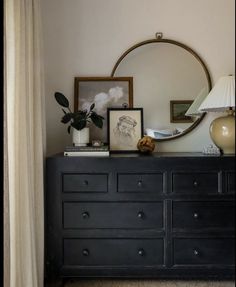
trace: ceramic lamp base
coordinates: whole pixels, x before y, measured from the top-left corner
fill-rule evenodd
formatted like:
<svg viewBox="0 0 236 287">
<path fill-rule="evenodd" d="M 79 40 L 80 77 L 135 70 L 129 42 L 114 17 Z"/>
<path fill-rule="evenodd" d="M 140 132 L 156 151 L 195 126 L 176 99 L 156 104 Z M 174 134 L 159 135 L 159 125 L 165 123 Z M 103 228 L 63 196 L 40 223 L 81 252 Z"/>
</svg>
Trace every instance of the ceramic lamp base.
<svg viewBox="0 0 236 287">
<path fill-rule="evenodd" d="M 229 113 L 229 115 L 221 117 L 214 119 L 210 126 L 210 135 L 212 140 L 216 146 L 220 149 L 223 154 L 235 154 L 235 117 L 233 113 Z"/>
</svg>

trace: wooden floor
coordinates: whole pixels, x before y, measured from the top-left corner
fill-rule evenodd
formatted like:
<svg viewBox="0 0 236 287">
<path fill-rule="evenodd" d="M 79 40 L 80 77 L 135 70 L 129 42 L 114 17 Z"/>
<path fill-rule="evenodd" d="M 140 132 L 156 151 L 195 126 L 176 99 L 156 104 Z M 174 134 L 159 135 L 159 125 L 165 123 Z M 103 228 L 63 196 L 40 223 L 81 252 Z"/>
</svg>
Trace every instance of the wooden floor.
<svg viewBox="0 0 236 287">
<path fill-rule="evenodd" d="M 231 281 L 223 281 L 219 282 L 215 281 L 168 281 L 146 280 L 80 280 L 82 281 L 77 281 L 67 282 L 65 286 L 66 287 L 235 287 L 235 282 Z"/>
</svg>

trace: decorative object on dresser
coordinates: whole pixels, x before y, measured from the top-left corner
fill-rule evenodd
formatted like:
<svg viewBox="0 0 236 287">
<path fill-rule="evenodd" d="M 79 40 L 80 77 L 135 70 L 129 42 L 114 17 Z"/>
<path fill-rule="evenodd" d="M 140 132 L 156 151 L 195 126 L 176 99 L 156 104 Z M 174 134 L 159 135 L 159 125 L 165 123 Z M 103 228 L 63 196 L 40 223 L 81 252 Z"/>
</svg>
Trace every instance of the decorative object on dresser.
<svg viewBox="0 0 236 287">
<path fill-rule="evenodd" d="M 220 78 L 215 85 L 206 98 L 202 103 L 199 108 L 200 111 L 211 112 L 227 112 L 228 115 L 217 118 L 213 120 L 210 126 L 210 135 L 212 140 L 217 147 L 220 148 L 221 152 L 225 154 L 235 154 L 235 77 L 231 75 L 229 76 L 225 76 Z"/>
<path fill-rule="evenodd" d="M 107 108 L 108 118 L 108 135 L 109 147 L 111 151 L 138 151 L 137 144 L 139 140 L 143 135 L 143 108 L 127 108 L 123 109 L 115 108 Z"/>
<path fill-rule="evenodd" d="M 152 137 L 145 135 L 147 136 L 145 136 L 139 140 L 137 146 L 140 152 L 149 153 L 153 152 L 155 148 L 155 143 Z"/>
<path fill-rule="evenodd" d="M 179 279 L 231 280 L 235 278 L 235 164 L 234 157 L 229 155 L 218 156 L 199 153 L 153 153 L 149 155 L 138 153 L 116 153 L 104 158 L 88 157 L 65 157 L 61 155 L 49 156 L 46 161 L 45 226 L 45 246 L 46 250 L 45 263 L 46 282 L 62 281 L 68 278 L 92 278 L 99 277 Z"/>
<path fill-rule="evenodd" d="M 215 154 L 219 155 L 221 154 L 220 149 L 212 144 L 209 145 L 205 147 L 204 147 L 202 152 L 205 154 Z"/>
<path fill-rule="evenodd" d="M 106 143 L 107 141 L 107 108 L 133 108 L 133 77 L 75 77 L 75 85 L 74 102 L 75 112 L 79 109 L 88 109 L 91 104 L 95 102 L 95 111 L 104 117 L 104 129 L 99 130 L 91 126 L 91 134 L 93 135 L 94 139 L 98 139 Z"/>
<path fill-rule="evenodd" d="M 89 127 L 84 127 L 83 129 L 79 130 L 73 128 L 72 133 L 72 141 L 75 147 L 76 146 L 85 146 L 89 144 L 90 140 L 90 132 Z"/>
<path fill-rule="evenodd" d="M 64 156 L 109 156 L 109 150 L 108 145 L 99 146 L 95 146 L 89 145 L 91 146 L 69 146 L 65 147 L 64 152 Z"/>
<path fill-rule="evenodd" d="M 92 146 L 97 147 L 104 146 L 104 143 L 100 140 L 94 140 L 96 139 L 92 140 Z"/>
<path fill-rule="evenodd" d="M 102 129 L 103 125 L 103 122 L 104 118 L 100 115 L 97 114 L 94 110 L 95 105 L 93 102 L 88 109 L 80 110 L 78 110 L 74 112 L 72 112 L 69 106 L 69 102 L 67 98 L 61 93 L 60 92 L 56 92 L 55 94 L 55 98 L 59 105 L 63 107 L 68 109 L 67 113 L 63 108 L 62 110 L 64 114 L 64 115 L 61 120 L 61 122 L 65 124 L 69 124 L 69 125 L 67 130 L 69 134 L 72 126 L 73 128 L 73 144 L 77 146 L 86 146 L 89 142 L 89 129 L 88 124 L 92 123 L 97 127 L 101 129 Z"/>
</svg>

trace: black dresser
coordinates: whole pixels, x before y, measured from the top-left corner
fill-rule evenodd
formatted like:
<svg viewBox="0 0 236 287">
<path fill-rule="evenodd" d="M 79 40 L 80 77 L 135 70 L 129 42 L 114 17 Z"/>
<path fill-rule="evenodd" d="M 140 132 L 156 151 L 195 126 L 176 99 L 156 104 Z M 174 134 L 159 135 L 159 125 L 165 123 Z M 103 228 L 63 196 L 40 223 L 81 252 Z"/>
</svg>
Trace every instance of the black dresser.
<svg viewBox="0 0 236 287">
<path fill-rule="evenodd" d="M 61 155 L 57 155 L 47 158 L 46 171 L 47 177 L 45 199 L 45 251 L 46 282 L 60 282 L 64 278 L 77 278 L 108 277 L 131 278 L 200 279 L 234 279 L 235 271 L 235 173 L 234 156 L 210 156 L 199 153 L 155 153 L 151 155 L 133 154 L 114 154 L 109 157 L 65 157 Z"/>
</svg>

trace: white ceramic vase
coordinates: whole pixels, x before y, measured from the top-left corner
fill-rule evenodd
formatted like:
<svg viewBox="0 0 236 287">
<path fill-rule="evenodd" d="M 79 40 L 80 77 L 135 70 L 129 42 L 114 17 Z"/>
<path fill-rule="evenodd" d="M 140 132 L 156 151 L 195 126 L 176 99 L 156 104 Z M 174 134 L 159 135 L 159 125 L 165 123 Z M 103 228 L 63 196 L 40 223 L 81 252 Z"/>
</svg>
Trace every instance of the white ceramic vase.
<svg viewBox="0 0 236 287">
<path fill-rule="evenodd" d="M 86 146 L 89 142 L 89 128 L 87 127 L 81 130 L 78 130 L 73 128 L 72 137 L 72 139 L 73 145 L 78 146 Z"/>
</svg>

